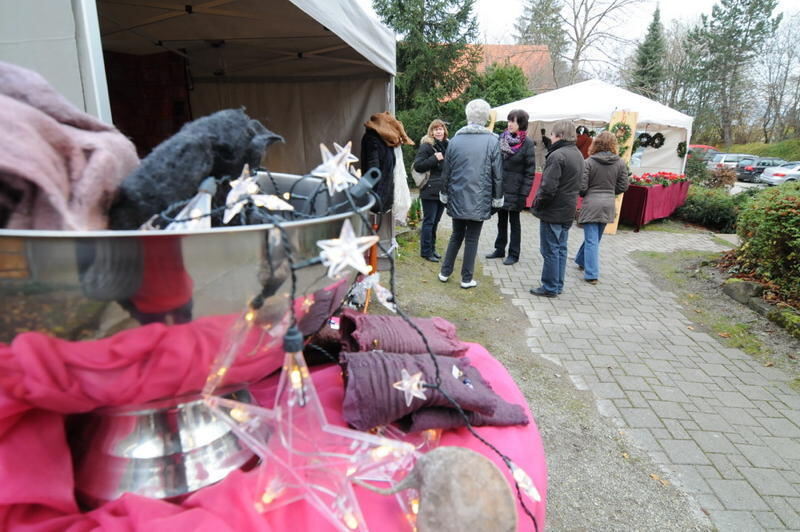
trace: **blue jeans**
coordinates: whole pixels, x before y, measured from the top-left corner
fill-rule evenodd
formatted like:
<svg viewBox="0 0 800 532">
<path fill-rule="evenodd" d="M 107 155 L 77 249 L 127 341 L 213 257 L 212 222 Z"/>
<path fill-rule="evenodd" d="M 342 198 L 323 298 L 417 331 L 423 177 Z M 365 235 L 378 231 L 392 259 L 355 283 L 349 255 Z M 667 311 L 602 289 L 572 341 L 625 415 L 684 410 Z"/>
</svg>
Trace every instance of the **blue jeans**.
<svg viewBox="0 0 800 532">
<path fill-rule="evenodd" d="M 436 251 L 436 233 L 439 222 L 445 209 L 445 205 L 436 199 L 422 199 L 421 201 L 423 212 L 423 220 L 421 229 L 420 248 L 420 255 L 423 257 L 431 257 Z"/>
<path fill-rule="evenodd" d="M 587 223 L 583 224 L 584 240 L 575 258 L 575 263 L 584 268 L 584 278 L 588 280 L 599 279 L 599 246 L 606 224 L 604 223 Z"/>
<path fill-rule="evenodd" d="M 460 249 L 463 242 L 465 244 L 461 272 L 461 281 L 465 283 L 472 281 L 474 270 L 474 266 L 477 253 L 478 244 L 483 222 L 470 220 L 457 219 L 453 219 L 452 222 L 453 229 L 442 265 L 440 273 L 448 278 L 453 273 L 456 257 Z"/>
<path fill-rule="evenodd" d="M 543 267 L 541 277 L 542 288 L 547 292 L 560 294 L 563 290 L 567 258 L 567 245 L 569 232 L 572 222 L 563 224 L 553 224 L 540 221 L 540 252 L 543 258 Z"/>
</svg>

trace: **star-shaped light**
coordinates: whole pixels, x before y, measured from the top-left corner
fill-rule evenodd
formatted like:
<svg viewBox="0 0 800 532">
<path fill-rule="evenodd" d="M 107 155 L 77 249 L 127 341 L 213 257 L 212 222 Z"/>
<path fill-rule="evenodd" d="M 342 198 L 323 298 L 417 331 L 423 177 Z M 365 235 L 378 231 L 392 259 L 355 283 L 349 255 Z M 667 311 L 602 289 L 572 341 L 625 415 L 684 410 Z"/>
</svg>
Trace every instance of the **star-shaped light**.
<svg viewBox="0 0 800 532">
<path fill-rule="evenodd" d="M 294 207 L 290 204 L 279 197 L 275 195 L 256 194 L 250 196 L 250 199 L 254 205 L 265 208 L 271 211 L 293 211 Z"/>
<path fill-rule="evenodd" d="M 329 195 L 332 196 L 336 193 L 344 190 L 357 183 L 358 179 L 348 170 L 350 163 L 354 157 L 350 152 L 351 143 L 349 142 L 344 148 L 338 147 L 337 152 L 334 156 L 324 144 L 320 144 L 321 157 L 323 162 L 311 171 L 310 175 L 325 179 Z"/>
<path fill-rule="evenodd" d="M 258 491 L 254 496 L 254 504 L 257 511 L 266 512 L 304 498 L 318 509 L 337 529 L 345 532 L 353 530 L 366 531 L 366 525 L 352 486 L 354 479 L 379 472 L 393 471 L 399 476 L 409 472 L 417 455 L 413 444 L 329 424 L 302 354 L 298 351 L 286 353 L 273 408 L 269 409 L 212 396 L 206 397 L 206 403 L 217 416 L 229 425 L 240 440 L 260 456 Z M 383 475 L 384 481 L 395 481 Z"/>
<path fill-rule="evenodd" d="M 420 372 L 410 375 L 404 367 L 401 371 L 401 380 L 392 384 L 393 388 L 404 392 L 405 398 L 406 406 L 410 406 L 414 397 L 424 400 L 427 398 L 423 389 L 422 373 Z"/>
<path fill-rule="evenodd" d="M 353 163 L 358 162 L 359 159 L 351 153 L 352 142 L 348 141 L 344 148 L 335 142 L 333 144 L 336 151 L 337 155 L 343 152 L 347 152 L 344 160 L 345 164 L 349 166 Z"/>
<path fill-rule="evenodd" d="M 348 218 L 342 225 L 339 238 L 335 239 L 318 240 L 316 245 L 322 249 L 320 257 L 324 266 L 328 267 L 328 277 L 335 278 L 349 266 L 364 274 L 370 273 L 372 267 L 366 264 L 364 253 L 373 245 L 379 241 L 379 237 L 374 235 L 356 237 L 351 223 Z"/>
<path fill-rule="evenodd" d="M 227 224 L 232 220 L 235 215 L 239 213 L 246 204 L 250 196 L 258 194 L 260 190 L 255 178 L 250 175 L 249 165 L 245 164 L 242 173 L 239 178 L 230 182 L 231 188 L 226 197 L 226 208 L 223 217 L 223 223 Z"/>
</svg>

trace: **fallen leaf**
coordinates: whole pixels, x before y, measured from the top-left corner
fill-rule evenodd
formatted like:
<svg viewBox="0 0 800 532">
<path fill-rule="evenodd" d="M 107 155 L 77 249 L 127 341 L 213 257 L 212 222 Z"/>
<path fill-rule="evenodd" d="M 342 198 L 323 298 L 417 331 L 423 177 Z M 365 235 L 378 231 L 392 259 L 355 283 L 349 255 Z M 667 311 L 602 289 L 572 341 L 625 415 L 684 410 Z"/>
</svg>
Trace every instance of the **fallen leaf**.
<svg viewBox="0 0 800 532">
<path fill-rule="evenodd" d="M 655 480 L 656 480 L 662 484 L 662 485 L 667 486 L 670 484 L 667 480 L 661 478 L 659 475 L 655 474 L 650 474 L 650 477 Z"/>
<path fill-rule="evenodd" d="M 771 362 L 767 362 L 763 365 L 766 367 L 770 367 L 774 366 L 774 363 L 770 361 Z"/>
<path fill-rule="evenodd" d="M 629 458 L 629 454 L 625 452 L 623 452 L 622 455 L 623 458 L 627 459 Z"/>
<path fill-rule="evenodd" d="M 726 332 L 722 332 L 718 333 L 718 336 L 725 338 L 730 338 L 731 336 L 731 334 Z"/>
<path fill-rule="evenodd" d="M 692 330 L 696 329 L 692 326 L 688 326 L 687 329 Z"/>
</svg>

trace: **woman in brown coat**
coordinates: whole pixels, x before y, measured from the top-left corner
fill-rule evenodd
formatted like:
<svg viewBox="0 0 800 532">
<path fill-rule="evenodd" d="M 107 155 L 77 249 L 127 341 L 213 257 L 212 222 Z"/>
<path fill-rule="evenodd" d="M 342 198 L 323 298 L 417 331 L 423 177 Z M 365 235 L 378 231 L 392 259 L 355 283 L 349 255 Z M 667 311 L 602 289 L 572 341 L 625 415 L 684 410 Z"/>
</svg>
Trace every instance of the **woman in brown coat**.
<svg viewBox="0 0 800 532">
<path fill-rule="evenodd" d="M 576 256 L 575 261 L 579 268 L 584 271 L 584 280 L 595 285 L 599 277 L 599 246 L 606 224 L 614 221 L 616 215 L 615 208 L 615 196 L 626 191 L 629 184 L 629 174 L 627 163 L 618 156 L 618 144 L 614 134 L 605 131 L 596 136 L 590 148 L 590 156 L 585 162 L 583 175 L 579 193 L 583 200 L 578 219 L 578 224 L 583 226 L 584 240 Z"/>
</svg>

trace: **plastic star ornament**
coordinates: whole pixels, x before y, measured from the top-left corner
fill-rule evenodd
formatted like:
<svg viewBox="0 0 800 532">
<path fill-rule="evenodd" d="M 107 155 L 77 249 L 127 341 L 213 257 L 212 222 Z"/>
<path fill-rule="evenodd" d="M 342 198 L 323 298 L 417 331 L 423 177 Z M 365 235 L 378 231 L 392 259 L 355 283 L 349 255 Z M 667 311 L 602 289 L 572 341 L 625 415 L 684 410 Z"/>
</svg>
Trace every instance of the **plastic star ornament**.
<svg viewBox="0 0 800 532">
<path fill-rule="evenodd" d="M 410 406 L 414 397 L 424 400 L 427 398 L 422 388 L 424 383 L 421 379 L 423 374 L 420 372 L 410 375 L 404 367 L 401 371 L 401 380 L 393 383 L 392 387 L 403 392 L 405 397 L 406 406 Z"/>
<path fill-rule="evenodd" d="M 176 215 L 175 220 L 165 227 L 166 230 L 201 230 L 211 228 L 211 200 L 217 189 L 216 182 L 212 176 L 203 181 L 198 189 L 198 192 L 180 212 Z"/>
<path fill-rule="evenodd" d="M 231 188 L 226 197 L 226 208 L 223 217 L 223 223 L 227 224 L 239 213 L 246 204 L 249 197 L 259 193 L 260 189 L 254 177 L 250 175 L 249 166 L 246 164 L 239 178 L 230 182 Z"/>
<path fill-rule="evenodd" d="M 333 144 L 337 154 L 338 155 L 343 152 L 347 152 L 346 153 L 344 161 L 347 166 L 351 165 L 353 163 L 358 162 L 359 159 L 351 153 L 352 142 L 348 141 L 344 148 L 335 142 Z"/>
<path fill-rule="evenodd" d="M 294 207 L 290 204 L 279 197 L 275 195 L 256 194 L 249 197 L 254 205 L 265 208 L 271 211 L 293 211 Z"/>
<path fill-rule="evenodd" d="M 409 472 L 416 457 L 416 450 L 412 444 L 329 424 L 301 351 L 289 352 L 287 348 L 273 408 L 269 409 L 213 396 L 206 397 L 206 403 L 219 418 L 226 422 L 242 441 L 262 458 L 259 473 L 258 491 L 254 496 L 254 505 L 258 511 L 267 512 L 300 499 L 306 499 L 340 531 L 366 531 L 366 524 L 353 489 L 353 479 L 379 471 L 395 471 L 399 474 Z M 294 328 L 286 336 L 300 334 Z M 302 347 L 302 334 L 296 347 Z"/>
<path fill-rule="evenodd" d="M 328 277 L 334 279 L 348 267 L 352 267 L 365 275 L 370 273 L 372 267 L 367 264 L 364 258 L 365 252 L 373 245 L 379 241 L 379 237 L 374 235 L 356 237 L 351 223 L 349 219 L 343 222 L 339 238 L 335 239 L 318 240 L 316 245 L 322 249 L 320 257 L 324 266 L 328 267 Z"/>
<path fill-rule="evenodd" d="M 343 148 L 337 146 L 337 152 L 334 156 L 324 144 L 320 144 L 320 149 L 323 162 L 311 171 L 311 175 L 325 179 L 329 195 L 332 196 L 336 193 L 345 190 L 359 181 L 348 169 L 351 162 L 354 157 L 350 152 L 351 143 L 349 143 Z"/>
</svg>

